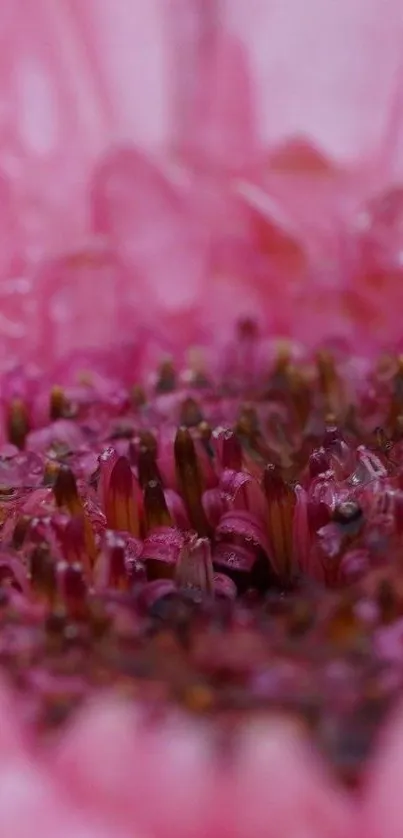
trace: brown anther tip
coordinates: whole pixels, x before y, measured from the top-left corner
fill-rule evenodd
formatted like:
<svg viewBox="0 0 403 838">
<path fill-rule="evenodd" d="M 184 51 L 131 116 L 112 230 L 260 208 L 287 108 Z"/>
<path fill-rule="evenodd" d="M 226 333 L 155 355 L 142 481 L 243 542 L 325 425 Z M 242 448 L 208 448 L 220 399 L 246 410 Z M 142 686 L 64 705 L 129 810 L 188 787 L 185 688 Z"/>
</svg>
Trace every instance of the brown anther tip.
<svg viewBox="0 0 403 838">
<path fill-rule="evenodd" d="M 83 516 L 79 515 L 74 515 L 66 524 L 62 538 L 63 549 L 67 560 L 71 563 L 78 560 L 88 561 L 88 557 L 85 556 L 86 546 L 86 540 L 85 521 Z M 91 569 L 88 565 L 88 571 Z"/>
<path fill-rule="evenodd" d="M 212 436 L 212 429 L 208 422 L 204 420 L 199 423 L 198 428 L 198 429 L 201 439 L 208 442 L 211 438 Z"/>
<path fill-rule="evenodd" d="M 240 319 L 237 324 L 237 331 L 239 338 L 244 339 L 248 339 L 257 337 L 259 330 L 257 322 L 254 318 L 250 317 L 245 317 Z"/>
<path fill-rule="evenodd" d="M 60 508 L 65 505 L 69 507 L 70 505 L 78 500 L 78 494 L 76 480 L 72 471 L 68 466 L 61 465 L 58 469 L 55 481 L 53 486 L 53 490 L 57 504 Z"/>
<path fill-rule="evenodd" d="M 59 386 L 54 386 L 51 391 L 50 400 L 50 417 L 52 421 L 65 417 L 69 414 L 69 405 L 67 400 L 63 389 Z"/>
<path fill-rule="evenodd" d="M 188 397 L 183 402 L 180 409 L 180 424 L 187 427 L 194 427 L 200 424 L 203 420 L 203 414 L 197 401 L 193 397 Z"/>
<path fill-rule="evenodd" d="M 265 469 L 263 475 L 263 488 L 267 503 L 267 521 L 269 537 L 271 545 L 271 552 L 270 559 L 275 572 L 284 583 L 288 584 L 292 578 L 294 557 L 293 538 L 293 521 L 296 498 L 295 492 L 289 484 L 284 481 L 281 468 L 271 463 Z"/>
<path fill-rule="evenodd" d="M 128 458 L 124 456 L 120 456 L 116 461 L 111 471 L 109 479 L 109 485 L 107 493 L 105 511 L 109 528 L 129 532 L 137 536 L 139 532 L 138 512 L 135 500 L 135 481 Z"/>
<path fill-rule="evenodd" d="M 185 464 L 187 465 L 196 463 L 196 453 L 193 439 L 190 432 L 187 427 L 181 426 L 177 431 L 174 443 L 174 451 L 175 459 L 178 465 Z"/>
<path fill-rule="evenodd" d="M 124 456 L 120 456 L 113 467 L 110 476 L 110 491 L 119 494 L 131 496 L 133 491 L 133 477 L 129 460 Z"/>
<path fill-rule="evenodd" d="M 274 364 L 274 368 L 276 372 L 280 372 L 291 371 L 290 367 L 292 355 L 291 345 L 289 341 L 283 340 L 278 340 L 276 346 Z"/>
<path fill-rule="evenodd" d="M 171 392 L 176 388 L 177 378 L 174 366 L 170 359 L 166 359 L 160 364 L 155 388 L 156 392 L 162 394 Z"/>
<path fill-rule="evenodd" d="M 109 584 L 112 588 L 120 590 L 120 591 L 127 590 L 129 586 L 129 576 L 125 560 L 125 551 L 124 546 L 117 545 L 110 549 L 109 560 L 110 558 L 110 573 Z"/>
<path fill-rule="evenodd" d="M 317 358 L 317 367 L 319 375 L 320 383 L 323 389 L 331 384 L 334 384 L 337 376 L 335 359 L 330 352 L 324 350 L 318 353 Z"/>
<path fill-rule="evenodd" d="M 317 352 L 316 357 L 317 365 L 333 368 L 335 364 L 335 360 L 333 355 L 328 349 L 322 349 Z"/>
<path fill-rule="evenodd" d="M 175 581 L 180 588 L 202 591 L 207 594 L 212 595 L 214 591 L 214 576 L 210 542 L 208 538 L 202 538 L 196 539 L 192 537 L 186 545 L 181 550 L 175 570 Z"/>
<path fill-rule="evenodd" d="M 146 402 L 146 395 L 144 389 L 139 385 L 134 385 L 131 389 L 131 398 L 132 404 L 136 407 L 142 407 Z"/>
<path fill-rule="evenodd" d="M 55 482 L 60 469 L 60 467 L 58 463 L 49 459 L 46 463 L 44 471 L 43 482 L 45 486 L 54 486 Z"/>
<path fill-rule="evenodd" d="M 255 407 L 247 403 L 246 403 L 241 406 L 235 426 L 235 432 L 245 437 L 250 438 L 255 436 L 259 431 L 259 422 L 257 413 Z"/>
<path fill-rule="evenodd" d="M 32 590 L 38 594 L 47 598 L 53 598 L 56 592 L 57 586 L 55 562 L 46 543 L 41 543 L 36 546 L 31 553 L 29 565 Z"/>
<path fill-rule="evenodd" d="M 158 495 L 162 492 L 163 493 L 162 487 L 160 483 L 158 481 L 154 480 L 150 480 L 146 485 L 144 488 L 145 494 L 153 494 Z"/>
<path fill-rule="evenodd" d="M 25 447 L 25 441 L 30 429 L 30 426 L 28 410 L 26 405 L 22 399 L 16 398 L 11 403 L 8 409 L 7 424 L 7 433 L 9 442 L 21 449 Z"/>
<path fill-rule="evenodd" d="M 248 402 L 244 402 L 240 408 L 239 415 L 242 417 L 247 417 L 250 421 L 257 422 L 257 413 L 256 408 L 253 403 Z"/>
<path fill-rule="evenodd" d="M 77 561 L 73 563 L 59 562 L 57 566 L 57 573 L 61 595 L 67 609 L 68 613 L 76 619 L 80 619 L 86 615 L 86 602 L 88 590 L 85 578 L 84 568 L 80 562 Z"/>
<path fill-rule="evenodd" d="M 64 607 L 58 604 L 53 608 L 51 609 L 46 618 L 44 626 L 45 630 L 48 635 L 59 637 L 62 635 L 66 627 L 67 613 Z"/>
<path fill-rule="evenodd" d="M 106 531 L 101 552 L 94 567 L 94 579 L 96 586 L 102 589 L 106 589 L 110 588 L 122 591 L 127 590 L 129 583 L 129 574 L 126 566 L 125 553 L 125 541 L 115 531 Z"/>
<path fill-rule="evenodd" d="M 231 429 L 225 429 L 223 434 L 222 443 L 222 463 L 224 468 L 228 468 L 235 471 L 241 471 L 242 467 L 242 460 L 243 454 L 240 440 L 236 432 Z"/>
<path fill-rule="evenodd" d="M 387 624 L 391 623 L 399 617 L 399 605 L 396 593 L 390 580 L 386 579 L 382 579 L 378 585 L 377 594 L 377 603 L 380 610 L 381 618 L 383 623 Z"/>
<path fill-rule="evenodd" d="M 27 515 L 21 515 L 18 519 L 16 524 L 14 528 L 12 539 L 12 546 L 16 549 L 20 549 L 24 542 L 28 532 L 30 526 L 32 522 L 31 516 Z"/>
<path fill-rule="evenodd" d="M 263 474 L 263 487 L 267 495 L 271 495 L 273 492 L 276 497 L 278 492 L 283 490 L 286 488 L 286 484 L 283 478 L 281 468 L 277 465 L 272 463 L 266 464 Z"/>
<path fill-rule="evenodd" d="M 200 686 L 198 685 L 189 687 L 185 690 L 184 699 L 184 703 L 191 712 L 200 713 L 208 712 L 212 707 L 214 703 L 214 695 L 211 689 L 206 686 Z"/>
<path fill-rule="evenodd" d="M 210 527 L 202 503 L 203 482 L 195 446 L 192 436 L 187 428 L 180 427 L 177 432 L 174 444 L 174 453 L 177 477 L 183 499 L 184 499 L 191 523 L 200 536 L 207 536 L 210 532 Z"/>
<path fill-rule="evenodd" d="M 158 444 L 156 438 L 152 432 L 148 430 L 144 430 L 139 433 L 139 437 L 140 441 L 142 447 L 146 449 L 155 456 L 157 455 Z"/>
<path fill-rule="evenodd" d="M 148 447 L 142 445 L 139 450 L 138 455 L 138 477 L 141 488 L 144 488 L 147 483 L 153 480 L 156 480 L 162 482 L 158 466 L 156 460 L 156 449 Z"/>
<path fill-rule="evenodd" d="M 336 422 L 330 422 L 325 424 L 325 428 L 323 438 L 323 444 L 325 448 L 328 446 L 340 441 L 342 439 L 342 435 L 339 427 Z"/>
<path fill-rule="evenodd" d="M 164 492 L 160 481 L 154 480 L 150 480 L 144 487 L 144 505 L 146 516 L 148 530 L 158 526 L 172 526 L 172 519 L 166 503 Z"/>
<path fill-rule="evenodd" d="M 379 426 L 375 429 L 373 433 L 375 441 L 376 446 L 381 450 L 386 451 L 390 449 L 392 445 L 392 442 L 388 435 L 383 428 Z"/>
<path fill-rule="evenodd" d="M 355 612 L 353 600 L 346 596 L 345 601 L 341 600 L 330 619 L 325 632 L 329 642 L 336 646 L 343 648 L 350 647 L 360 641 L 362 635 L 361 626 Z"/>
</svg>

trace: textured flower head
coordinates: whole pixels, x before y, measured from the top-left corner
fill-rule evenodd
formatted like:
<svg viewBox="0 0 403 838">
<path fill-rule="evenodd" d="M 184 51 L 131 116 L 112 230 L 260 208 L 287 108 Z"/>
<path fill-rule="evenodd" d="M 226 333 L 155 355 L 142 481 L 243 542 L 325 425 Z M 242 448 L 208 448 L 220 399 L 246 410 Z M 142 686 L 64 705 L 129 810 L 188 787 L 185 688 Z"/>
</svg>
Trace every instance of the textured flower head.
<svg viewBox="0 0 403 838">
<path fill-rule="evenodd" d="M 282 0 L 58 0 L 4 0 L 0 12 L 0 662 L 0 834 L 7 838 L 82 836 L 86 838 L 214 838 L 295 838 L 398 838 L 403 828 L 400 800 L 403 587 L 401 582 L 403 377 L 401 333 L 403 219 L 400 138 L 403 113 L 400 0 Z"/>
<path fill-rule="evenodd" d="M 1 156 L 2 222 L 2 340 L 8 365 L 16 358 L 52 364 L 69 349 L 84 350 L 139 341 L 150 357 L 228 336 L 239 313 L 259 315 L 263 327 L 311 343 L 335 337 L 366 344 L 400 338 L 396 312 L 399 302 L 401 200 L 395 192 L 391 210 L 384 207 L 400 171 L 401 29 L 398 3 L 359 0 L 333 8 L 313 1 L 299 10 L 290 0 L 279 7 L 263 0 L 224 2 L 137 0 L 135 14 L 131 3 L 62 2 L 53 10 L 39 1 L 34 20 L 23 0 L 5 3 L 2 18 Z M 156 318 L 161 322 L 158 347 L 149 336 Z M 96 309 L 92 303 L 94 286 L 98 289 Z"/>
</svg>

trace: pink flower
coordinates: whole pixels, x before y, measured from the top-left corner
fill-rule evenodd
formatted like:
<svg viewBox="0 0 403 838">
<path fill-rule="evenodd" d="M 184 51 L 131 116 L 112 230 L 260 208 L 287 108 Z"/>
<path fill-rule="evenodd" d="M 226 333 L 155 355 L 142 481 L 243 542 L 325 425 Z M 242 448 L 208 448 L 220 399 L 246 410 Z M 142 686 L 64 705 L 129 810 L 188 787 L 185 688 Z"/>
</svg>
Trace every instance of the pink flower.
<svg viewBox="0 0 403 838">
<path fill-rule="evenodd" d="M 9 838 L 82 836 L 86 838 L 264 838 L 397 838 L 403 831 L 399 784 L 402 759 L 402 469 L 403 373 L 401 328 L 403 206 L 401 142 L 402 106 L 401 26 L 398 0 L 346 0 L 337 4 L 226 0 L 35 0 L 8 0 L 0 9 L 0 414 L 0 835 Z"/>
</svg>

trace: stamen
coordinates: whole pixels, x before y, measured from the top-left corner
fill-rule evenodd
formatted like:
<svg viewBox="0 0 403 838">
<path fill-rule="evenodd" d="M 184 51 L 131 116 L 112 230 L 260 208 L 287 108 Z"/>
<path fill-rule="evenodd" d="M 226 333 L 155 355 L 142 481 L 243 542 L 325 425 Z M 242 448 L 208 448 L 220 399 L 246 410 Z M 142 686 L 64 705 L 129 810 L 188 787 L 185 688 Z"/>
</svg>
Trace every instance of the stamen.
<svg viewBox="0 0 403 838">
<path fill-rule="evenodd" d="M 159 708 L 163 702 L 231 722 L 258 707 L 269 713 L 275 708 L 309 722 L 311 734 L 341 771 L 332 753 L 340 752 L 373 694 L 383 704 L 394 699 L 401 685 L 403 595 L 401 550 L 403 541 L 403 445 L 399 437 L 403 411 L 403 359 L 392 358 L 386 370 L 370 369 L 365 380 L 356 382 L 357 365 L 344 383 L 329 352 L 318 354 L 317 366 L 295 360 L 290 347 L 280 348 L 268 381 L 255 323 L 241 323 L 227 368 L 230 373 L 227 387 L 206 375 L 204 390 L 197 390 L 194 374 L 176 374 L 170 361 L 161 367 L 154 396 L 148 388 L 138 396 L 113 385 L 106 372 L 95 370 L 89 390 L 78 390 L 80 407 L 72 415 L 62 388 L 54 387 L 50 398 L 51 425 L 28 436 L 26 452 L 5 444 L 1 451 L 0 663 L 26 692 L 28 704 L 40 718 L 58 690 L 68 710 L 106 686 L 135 695 L 137 702 Z M 18 444 L 24 445 L 30 404 L 43 404 L 41 391 L 27 388 L 25 370 L 12 375 L 12 408 L 14 441 L 26 419 Z M 359 733 L 370 747 L 373 730 Z M 171 444 L 178 413 L 182 423 Z M 113 436 L 116 448 L 102 449 Z M 387 420 L 386 432 L 373 431 Z"/>
<path fill-rule="evenodd" d="M 7 418 L 7 436 L 10 443 L 21 449 L 25 447 L 26 438 L 30 430 L 30 425 L 28 409 L 26 405 L 22 399 L 15 398 L 8 407 Z"/>
<path fill-rule="evenodd" d="M 306 428 L 312 408 L 312 392 L 306 377 L 303 372 L 295 368 L 291 368 L 289 372 L 289 379 L 291 398 L 292 403 L 297 421 L 301 430 Z"/>
<path fill-rule="evenodd" d="M 70 415 L 71 407 L 65 395 L 63 388 L 55 385 L 52 389 L 50 399 L 50 417 L 52 421 L 69 416 Z"/>
<path fill-rule="evenodd" d="M 252 447 L 256 447 L 256 441 L 260 433 L 259 421 L 256 410 L 251 404 L 243 404 L 240 410 L 235 429 L 237 434 L 245 438 Z"/>
<path fill-rule="evenodd" d="M 156 459 L 156 454 L 157 448 L 155 440 L 154 441 L 155 445 L 142 445 L 139 450 L 138 455 L 138 472 L 139 484 L 143 490 L 148 483 L 154 481 L 162 483 L 162 480 Z"/>
<path fill-rule="evenodd" d="M 97 588 L 105 590 L 127 591 L 129 588 L 129 575 L 125 560 L 125 543 L 122 537 L 111 531 L 106 531 L 104 539 L 103 547 L 97 560 L 94 570 L 94 583 Z"/>
<path fill-rule="evenodd" d="M 83 504 L 79 496 L 75 477 L 71 469 L 66 466 L 60 466 L 57 475 L 53 488 L 54 494 L 58 508 L 65 508 L 73 517 L 82 517 L 85 535 L 85 542 L 87 553 L 93 563 L 97 554 L 92 527 L 85 513 Z"/>
<path fill-rule="evenodd" d="M 135 502 L 134 495 L 135 490 L 134 479 L 128 459 L 122 456 L 118 458 L 111 471 L 107 496 L 107 507 L 105 512 L 109 528 L 128 532 L 136 536 L 139 536 L 139 525 L 138 514 Z"/>
<path fill-rule="evenodd" d="M 200 538 L 201 539 L 192 539 L 187 542 L 181 550 L 175 573 L 175 579 L 179 587 L 201 592 L 206 594 L 213 595 L 214 589 L 214 576 L 211 552 L 211 546 L 209 540 Z"/>
<path fill-rule="evenodd" d="M 296 498 L 294 490 L 283 480 L 280 469 L 274 465 L 270 464 L 265 469 L 263 479 L 263 486 L 268 506 L 268 531 L 271 547 L 271 558 L 274 569 L 280 578 L 287 581 L 291 578 L 294 568 L 293 541 L 293 523 Z"/>
<path fill-rule="evenodd" d="M 80 562 L 75 562 L 71 564 L 67 562 L 59 562 L 57 566 L 57 574 L 59 594 L 69 616 L 76 620 L 81 620 L 86 618 L 88 609 L 87 606 L 87 597 L 88 591 L 85 576 L 84 569 Z"/>
<path fill-rule="evenodd" d="M 102 504 L 107 520 L 109 514 L 112 514 L 108 507 L 110 501 L 109 488 L 110 478 L 112 470 L 118 459 L 118 455 L 116 451 L 113 447 L 108 447 L 101 455 L 99 460 L 100 466 L 100 483 L 99 487 Z"/>
<path fill-rule="evenodd" d="M 146 566 L 147 579 L 150 581 L 161 579 L 173 579 L 177 562 L 181 551 L 184 545 L 184 537 L 178 529 L 160 527 L 153 530 L 147 537 L 144 542 L 141 558 L 145 562 Z"/>
<path fill-rule="evenodd" d="M 343 390 L 341 381 L 337 371 L 334 358 L 329 352 L 322 350 L 317 355 L 317 364 L 319 383 L 323 406 L 323 416 L 328 417 L 331 415 L 338 418 L 342 414 L 343 408 Z"/>
<path fill-rule="evenodd" d="M 140 439 L 141 447 L 144 447 L 152 453 L 154 457 L 157 457 L 158 451 L 158 445 L 156 437 L 151 431 L 147 430 L 142 430 L 139 435 Z"/>
<path fill-rule="evenodd" d="M 203 420 L 203 415 L 199 404 L 194 398 L 188 397 L 183 402 L 180 409 L 180 424 L 189 428 L 198 426 Z"/>
<path fill-rule="evenodd" d="M 85 519 L 83 515 L 72 517 L 65 526 L 62 537 L 63 549 L 66 560 L 69 564 L 74 564 L 78 563 L 84 567 L 89 579 L 91 572 L 91 565 L 86 552 L 85 531 Z"/>
<path fill-rule="evenodd" d="M 292 358 L 292 348 L 289 341 L 281 339 L 277 341 L 276 348 L 276 352 L 274 364 L 274 374 L 283 376 L 288 374 L 290 370 Z"/>
<path fill-rule="evenodd" d="M 18 519 L 13 531 L 12 544 L 13 548 L 17 550 L 21 549 L 27 536 L 30 527 L 32 522 L 31 516 L 27 515 L 21 515 Z"/>
<path fill-rule="evenodd" d="M 396 591 L 395 591 L 391 580 L 385 578 L 380 580 L 376 594 L 376 600 L 380 612 L 382 623 L 386 625 L 391 624 L 401 616 L 401 611 L 399 608 L 399 603 Z"/>
<path fill-rule="evenodd" d="M 234 471 L 241 471 L 242 465 L 242 449 L 238 435 L 231 430 L 226 430 L 222 436 L 222 465 L 224 469 L 230 469 Z"/>
<path fill-rule="evenodd" d="M 56 479 L 53 488 L 56 501 L 58 507 L 67 509 L 73 515 L 83 515 L 83 505 L 79 497 L 76 480 L 72 470 L 68 467 L 63 465 L 58 468 Z"/>
<path fill-rule="evenodd" d="M 56 598 L 57 590 L 56 566 L 54 558 L 51 556 L 49 548 L 45 542 L 36 546 L 31 553 L 29 565 L 31 586 L 36 598 L 50 605 L 54 604 Z"/>
<path fill-rule="evenodd" d="M 146 398 L 146 394 L 142 386 L 135 384 L 131 389 L 130 396 L 131 394 L 131 400 L 133 405 L 136 409 L 143 407 L 146 403 L 147 399 Z"/>
<path fill-rule="evenodd" d="M 54 486 L 58 475 L 60 466 L 56 461 L 52 460 L 47 460 L 45 465 L 44 474 L 43 480 L 44 486 Z"/>
<path fill-rule="evenodd" d="M 209 443 L 211 439 L 212 435 L 212 429 L 209 423 L 203 420 L 198 424 L 198 429 L 200 437 L 204 443 Z"/>
<path fill-rule="evenodd" d="M 144 486 L 144 507 L 146 519 L 146 531 L 148 532 L 156 527 L 165 526 L 170 527 L 174 524 L 167 506 L 163 489 L 161 483 L 155 480 L 151 480 Z"/>
<path fill-rule="evenodd" d="M 173 364 L 170 359 L 165 359 L 161 364 L 159 368 L 157 380 L 155 388 L 157 394 L 162 394 L 169 393 L 175 390 L 177 382 L 176 372 Z"/>
<path fill-rule="evenodd" d="M 194 443 L 191 435 L 188 429 L 183 427 L 178 430 L 176 436 L 174 446 L 177 479 L 184 502 L 192 525 L 201 537 L 209 536 L 210 529 L 202 503 L 203 485 L 200 469 Z"/>
</svg>

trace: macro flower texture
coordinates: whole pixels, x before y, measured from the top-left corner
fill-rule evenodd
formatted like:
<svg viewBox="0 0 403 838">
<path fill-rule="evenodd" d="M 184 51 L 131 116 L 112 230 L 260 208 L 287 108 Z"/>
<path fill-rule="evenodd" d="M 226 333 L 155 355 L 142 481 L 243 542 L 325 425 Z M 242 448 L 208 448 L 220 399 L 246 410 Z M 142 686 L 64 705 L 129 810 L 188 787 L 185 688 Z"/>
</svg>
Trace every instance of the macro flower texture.
<svg viewBox="0 0 403 838">
<path fill-rule="evenodd" d="M 0 15 L 0 837 L 5 838 L 397 838 L 403 836 L 403 335 L 403 0 L 20 0 L 2 0 Z"/>
</svg>

